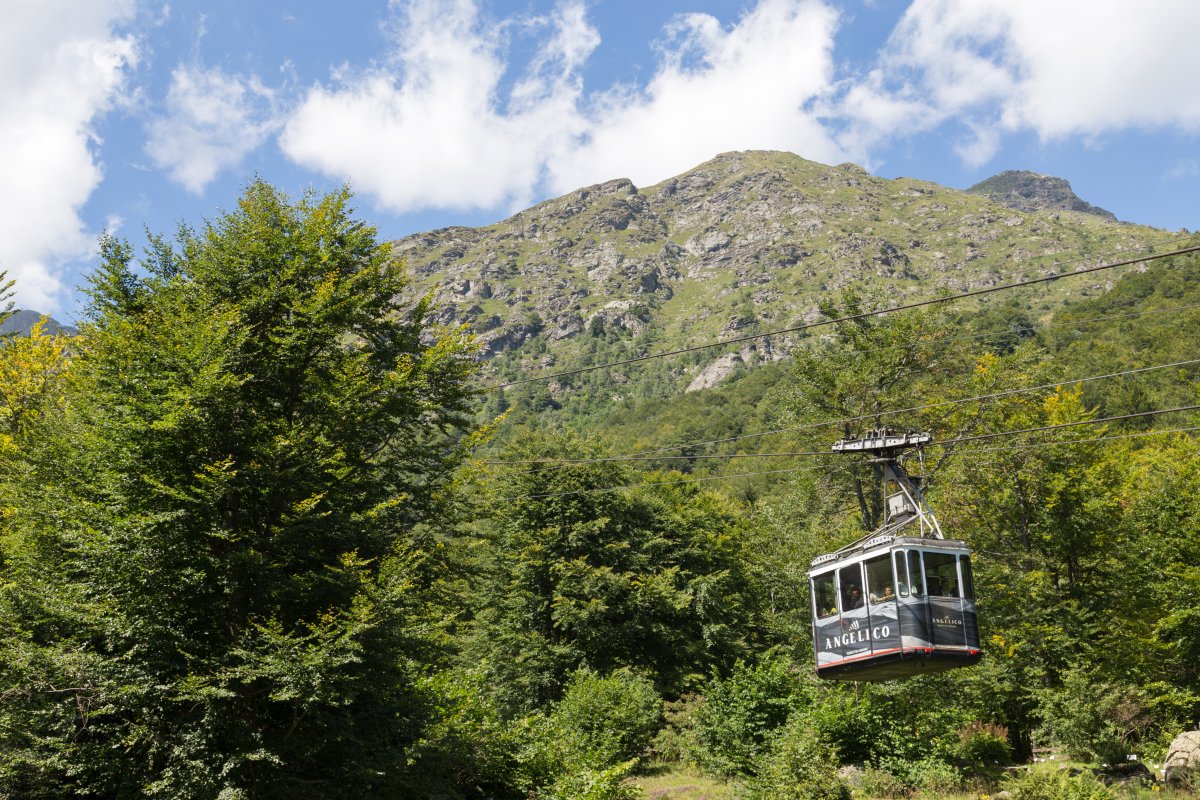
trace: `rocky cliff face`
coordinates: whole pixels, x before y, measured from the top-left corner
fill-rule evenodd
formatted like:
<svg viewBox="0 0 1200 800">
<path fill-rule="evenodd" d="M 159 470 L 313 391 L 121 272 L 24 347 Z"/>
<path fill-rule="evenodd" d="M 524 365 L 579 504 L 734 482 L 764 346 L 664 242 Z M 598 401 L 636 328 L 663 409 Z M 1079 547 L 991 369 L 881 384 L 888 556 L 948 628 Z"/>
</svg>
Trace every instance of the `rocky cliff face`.
<svg viewBox="0 0 1200 800">
<path fill-rule="evenodd" d="M 623 178 L 587 187 L 527 209 L 504 221 L 482 228 L 449 228 L 411 236 L 394 243 L 393 251 L 415 274 L 417 291 L 434 291 L 442 323 L 469 325 L 478 335 L 487 357 L 506 356 L 493 364 L 511 376 L 605 359 L 618 342 L 625 354 L 683 346 L 819 319 L 818 300 L 852 285 L 868 290 L 891 304 L 944 290 L 956 292 L 1097 263 L 1113 252 L 1164 237 L 1163 231 L 1115 223 L 1101 216 L 1018 211 L 985 195 L 954 190 L 915 179 L 880 180 L 851 163 L 831 167 L 778 151 L 726 153 L 679 176 L 642 190 Z M 722 360 L 720 352 L 678 374 L 681 386 L 711 386 L 739 364 L 782 357 L 789 341 L 786 337 Z M 1046 291 L 1084 293 L 1104 290 L 1094 281 Z M 1055 301 L 1045 291 L 1030 303 L 1043 309 Z"/>
<path fill-rule="evenodd" d="M 1008 207 L 1025 212 L 1033 212 L 1047 210 L 1068 210 L 1092 214 L 1113 222 L 1117 221 L 1115 215 L 1108 211 L 1090 204 L 1078 197 L 1065 179 L 1042 175 L 1028 171 L 1008 170 L 968 188 L 967 192 L 986 196 Z"/>
</svg>

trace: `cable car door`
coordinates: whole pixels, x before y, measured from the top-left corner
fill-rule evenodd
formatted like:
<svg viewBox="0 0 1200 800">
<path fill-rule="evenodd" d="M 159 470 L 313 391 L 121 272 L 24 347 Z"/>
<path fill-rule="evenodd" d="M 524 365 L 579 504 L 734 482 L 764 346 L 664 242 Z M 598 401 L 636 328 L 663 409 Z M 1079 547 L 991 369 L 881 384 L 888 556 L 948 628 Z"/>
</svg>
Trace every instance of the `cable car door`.
<svg viewBox="0 0 1200 800">
<path fill-rule="evenodd" d="M 933 644 L 930 630 L 929 615 L 925 599 L 925 585 L 920 550 L 895 550 L 893 556 L 899 600 L 898 614 L 902 637 L 901 646 L 906 650 L 915 650 L 929 647 Z"/>
<path fill-rule="evenodd" d="M 898 650 L 901 644 L 895 581 L 892 570 L 892 560 L 889 552 L 863 562 L 866 575 L 866 589 L 869 614 L 871 653 L 877 655 Z"/>
<path fill-rule="evenodd" d="M 954 553 L 927 551 L 924 554 L 925 572 L 930 613 L 931 628 L 934 646 L 964 647 L 968 645 L 965 616 L 961 596 L 957 559 Z"/>
<path fill-rule="evenodd" d="M 854 563 L 838 570 L 839 597 L 842 609 L 841 620 L 840 654 L 843 659 L 851 659 L 871 654 L 870 624 L 864 588 L 862 563 Z"/>
</svg>

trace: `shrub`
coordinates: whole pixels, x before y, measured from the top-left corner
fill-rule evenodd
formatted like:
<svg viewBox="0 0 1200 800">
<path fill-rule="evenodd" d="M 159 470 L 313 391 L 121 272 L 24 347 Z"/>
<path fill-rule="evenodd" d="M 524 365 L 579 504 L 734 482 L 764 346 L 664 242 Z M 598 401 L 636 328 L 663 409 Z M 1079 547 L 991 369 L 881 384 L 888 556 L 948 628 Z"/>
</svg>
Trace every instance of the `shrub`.
<svg viewBox="0 0 1200 800">
<path fill-rule="evenodd" d="M 823 738 L 835 746 L 841 758 L 848 763 L 863 763 L 888 768 L 888 761 L 907 764 L 931 757 L 950 763 L 957 761 L 960 742 L 958 733 L 970 720 L 956 704 L 945 702 L 952 685 L 942 675 L 901 682 L 890 682 L 854 687 L 823 685 L 803 711 Z"/>
<path fill-rule="evenodd" d="M 694 715 L 696 744 L 695 760 L 708 771 L 724 778 L 752 774 L 756 761 L 766 748 L 766 742 L 771 733 L 786 723 L 799 698 L 800 688 L 787 663 L 781 660 L 766 660 L 752 667 L 739 661 L 727 679 L 712 679 L 705 689 L 703 702 Z"/>
<path fill-rule="evenodd" d="M 1046 769 L 1027 770 L 1015 776 L 1011 776 L 1004 782 L 1004 787 L 1010 794 L 1012 800 L 1114 800 L 1114 793 L 1088 773 L 1082 773 L 1073 775 L 1064 770 Z"/>
<path fill-rule="evenodd" d="M 757 760 L 755 775 L 748 784 L 748 800 L 850 800 L 851 789 L 837 773 L 839 765 L 833 748 L 820 740 L 808 722 L 798 717 L 780 731 L 770 742 L 770 749 Z"/>
<path fill-rule="evenodd" d="M 626 782 L 626 779 L 636 764 L 636 759 L 600 769 L 587 769 L 573 770 L 562 775 L 551 785 L 537 794 L 538 800 L 637 800 L 642 796 L 639 788 Z"/>
<path fill-rule="evenodd" d="M 571 767 L 603 770 L 626 761 L 635 760 L 641 755 L 662 723 L 662 702 L 650 681 L 623 668 L 605 677 L 585 668 L 573 673 L 563 698 L 551 711 L 542 734 L 548 746 L 558 750 L 565 764 Z"/>
<path fill-rule="evenodd" d="M 524 742 L 521 728 L 510 724 L 503 719 L 495 702 L 488 693 L 483 672 L 450 670 L 422 678 L 418 685 L 434 711 L 434 722 L 429 725 L 409 757 L 415 779 L 409 789 L 424 796 L 453 797 L 480 794 L 498 800 L 524 797 L 521 787 L 522 775 L 517 767 L 520 749 Z"/>
<path fill-rule="evenodd" d="M 666 763 L 683 763 L 692 759 L 697 747 L 695 724 L 695 714 L 704 701 L 698 695 L 688 694 L 675 701 L 665 702 L 664 707 L 665 724 L 655 736 L 650 746 L 652 756 L 655 760 Z"/>
<path fill-rule="evenodd" d="M 1055 690 L 1046 690 L 1041 697 L 1042 736 L 1065 747 L 1073 758 L 1113 763 L 1124 760 L 1146 737 L 1152 727 L 1152 720 L 1147 712 L 1145 695 L 1137 688 L 1100 681 L 1085 670 L 1078 669 L 1068 672 L 1061 687 Z"/>
<path fill-rule="evenodd" d="M 976 773 L 987 773 L 1009 764 L 1011 760 L 1011 747 L 1008 741 L 1008 730 L 1004 726 L 992 723 L 974 722 L 959 731 L 958 757 L 961 762 Z"/>
<path fill-rule="evenodd" d="M 940 796 L 956 792 L 962 788 L 962 776 L 956 768 L 945 762 L 932 757 L 910 763 L 902 779 L 916 792 Z"/>
<path fill-rule="evenodd" d="M 889 771 L 875 767 L 865 767 L 862 772 L 860 778 L 859 788 L 864 796 L 872 798 L 900 798 L 909 795 L 909 787 L 898 777 Z"/>
</svg>

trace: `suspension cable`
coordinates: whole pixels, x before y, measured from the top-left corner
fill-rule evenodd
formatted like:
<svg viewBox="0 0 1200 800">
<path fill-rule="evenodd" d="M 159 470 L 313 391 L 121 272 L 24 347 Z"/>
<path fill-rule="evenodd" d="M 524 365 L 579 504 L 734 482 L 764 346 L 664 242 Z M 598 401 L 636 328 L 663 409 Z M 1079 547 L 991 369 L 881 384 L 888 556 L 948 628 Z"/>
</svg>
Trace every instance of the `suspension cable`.
<svg viewBox="0 0 1200 800">
<path fill-rule="evenodd" d="M 618 360 L 606 363 L 484 386 L 482 390 L 500 390 L 525 383 L 546 381 L 578 374 L 731 345 L 809 329 L 870 318 L 994 293 L 1058 280 L 1069 277 L 1088 274 L 1155 260 L 1200 252 L 1199 245 L 1158 254 L 1150 254 L 1131 259 L 1000 285 L 904 304 L 889 308 L 828 319 L 791 327 L 714 342 Z"/>
<path fill-rule="evenodd" d="M 788 474 L 805 471 L 815 471 L 829 469 L 829 464 L 800 466 L 786 469 L 696 477 L 667 481 L 653 481 L 600 488 L 522 495 L 502 499 L 509 502 L 526 499 L 541 499 L 588 494 L 612 492 L 664 485 L 670 485 L 769 475 Z M 1107 441 L 1137 438 L 1200 431 L 1200 426 L 1189 426 L 1162 430 L 1146 431 L 1124 434 L 1114 434 L 1091 438 L 1045 442 L 999 447 L 965 449 L 958 451 L 957 455 L 1013 451 L 1058 446 L 1075 446 Z M 832 513 L 841 513 L 858 510 L 856 505 Z"/>
<path fill-rule="evenodd" d="M 544 465 L 567 464 L 571 465 L 630 461 L 705 460 L 740 458 L 758 458 L 805 457 L 827 455 L 826 451 L 792 452 L 673 455 L 626 455 L 576 459 L 534 459 L 490 460 L 481 462 L 491 466 L 518 465 Z M 1083 425 L 1117 421 L 1159 414 L 1175 413 L 1200 409 L 1200 404 L 1173 408 L 1138 412 L 1099 419 L 1079 421 L 1019 430 L 1005 431 L 939 441 L 938 445 L 944 445 L 992 438 L 1005 435 L 1017 435 Z M 872 418 L 877 415 L 872 415 L 855 419 Z M 1053 385 L 1062 385 L 1073 381 L 1068 381 Z"/>
</svg>

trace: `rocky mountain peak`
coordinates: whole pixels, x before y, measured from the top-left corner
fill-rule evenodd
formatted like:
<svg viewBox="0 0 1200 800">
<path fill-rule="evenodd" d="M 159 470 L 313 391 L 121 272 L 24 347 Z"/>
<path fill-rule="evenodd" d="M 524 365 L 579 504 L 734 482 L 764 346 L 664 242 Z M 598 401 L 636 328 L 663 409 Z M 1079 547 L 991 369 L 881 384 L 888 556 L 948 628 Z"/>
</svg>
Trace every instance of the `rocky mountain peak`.
<svg viewBox="0 0 1200 800">
<path fill-rule="evenodd" d="M 1092 214 L 1114 222 L 1118 220 L 1113 213 L 1086 202 L 1076 195 L 1068 181 L 1062 178 L 1043 175 L 1024 170 L 1006 170 L 967 189 L 968 193 L 984 195 L 1011 208 L 1026 212 L 1033 212 L 1050 209 L 1075 211 Z"/>
<path fill-rule="evenodd" d="M 584 187 L 481 228 L 450 228 L 413 235 L 394 243 L 393 252 L 415 274 L 414 292 L 435 294 L 438 321 L 473 329 L 493 369 L 514 376 L 625 357 L 652 349 L 716 341 L 821 319 L 818 302 L 853 286 L 894 303 L 940 291 L 961 291 L 1010 282 L 1063 267 L 1055 258 L 1092 258 L 1162 233 L 1114 222 L 1111 214 L 1029 214 L 992 198 L 986 182 L 969 193 L 910 178 L 882 179 L 853 164 L 825 165 L 782 151 L 725 152 L 679 175 L 644 188 L 622 178 Z M 718 383 L 744 365 L 785 357 L 789 336 L 773 344 L 678 367 L 669 379 L 698 390 Z M 1062 208 L 1065 195 L 1079 202 L 1064 180 L 1033 176 L 1034 208 Z M 1019 194 L 1027 182 L 1014 172 L 990 185 Z"/>
</svg>

